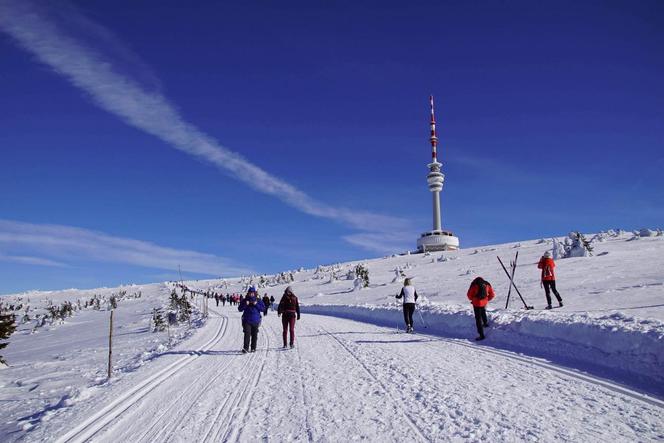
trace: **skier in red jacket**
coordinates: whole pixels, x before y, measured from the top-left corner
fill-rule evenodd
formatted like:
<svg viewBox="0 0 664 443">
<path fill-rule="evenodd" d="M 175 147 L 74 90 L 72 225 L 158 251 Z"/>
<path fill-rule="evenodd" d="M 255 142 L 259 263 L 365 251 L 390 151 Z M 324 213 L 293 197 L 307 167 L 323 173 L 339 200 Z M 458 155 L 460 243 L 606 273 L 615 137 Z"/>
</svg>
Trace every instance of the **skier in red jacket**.
<svg viewBox="0 0 664 443">
<path fill-rule="evenodd" d="M 488 327 L 488 321 L 486 313 L 486 307 L 489 301 L 495 297 L 495 293 L 490 283 L 485 280 L 481 277 L 476 277 L 470 285 L 467 295 L 473 306 L 477 330 L 479 335 L 475 340 L 477 341 L 484 340 L 485 338 L 483 327 Z"/>
<path fill-rule="evenodd" d="M 546 309 L 552 309 L 550 292 L 553 292 L 559 303 L 559 307 L 563 306 L 562 298 L 556 289 L 555 276 L 554 270 L 555 266 L 555 262 L 551 257 L 551 253 L 547 250 L 538 262 L 538 268 L 541 269 L 541 281 L 544 288 L 547 301 L 547 305 Z"/>
</svg>

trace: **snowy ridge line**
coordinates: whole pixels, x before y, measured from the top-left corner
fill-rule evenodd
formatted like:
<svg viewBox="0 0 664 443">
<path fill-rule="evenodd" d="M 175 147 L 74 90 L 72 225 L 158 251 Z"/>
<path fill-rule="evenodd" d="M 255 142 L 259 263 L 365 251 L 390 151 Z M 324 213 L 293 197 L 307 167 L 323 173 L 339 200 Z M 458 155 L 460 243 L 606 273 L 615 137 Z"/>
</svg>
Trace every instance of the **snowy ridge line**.
<svg viewBox="0 0 664 443">
<path fill-rule="evenodd" d="M 193 355 L 188 355 L 177 360 L 148 378 L 131 389 L 125 394 L 119 397 L 64 435 L 57 439 L 55 443 L 78 442 L 84 442 L 88 440 L 105 427 L 114 419 L 159 385 L 200 356 L 197 352 Z M 223 315 L 215 335 L 211 339 L 199 348 L 200 351 L 206 351 L 216 344 L 224 335 L 228 324 L 228 318 Z"/>
<path fill-rule="evenodd" d="M 414 421 L 403 407 L 401 403 L 395 399 L 391 393 L 386 387 L 367 366 L 364 362 L 362 362 L 352 350 L 340 339 L 335 335 L 322 327 L 318 328 L 327 335 L 335 340 L 364 370 L 382 389 L 397 407 L 397 408 L 401 410 L 406 422 L 412 430 L 416 436 L 418 436 L 421 441 L 426 442 L 430 440 L 424 436 L 421 429 Z"/>
<path fill-rule="evenodd" d="M 595 317 L 587 315 L 560 315 L 549 312 L 531 312 L 488 311 L 491 327 L 487 329 L 488 343 L 492 347 L 548 359 L 567 367 L 578 368 L 603 378 L 609 378 L 660 398 L 664 398 L 664 373 L 661 369 L 664 365 L 664 324 L 656 320 L 642 320 L 636 324 L 620 314 Z M 448 338 L 467 339 L 476 336 L 474 317 L 469 308 L 458 306 L 427 305 L 418 307 L 427 326 L 425 333 Z M 402 309 L 396 306 L 358 305 L 302 305 L 303 312 L 344 318 L 394 328 L 403 325 Z M 420 317 L 416 314 L 415 329 L 423 327 Z M 643 394 L 631 392 L 639 397 Z M 473 346 L 480 349 L 486 346 Z"/>
<path fill-rule="evenodd" d="M 233 395 L 229 396 L 224 404 L 220 407 L 216 416 L 202 441 L 222 442 L 231 441 L 238 441 L 239 437 L 238 432 L 241 432 L 241 426 L 231 426 L 232 422 L 241 423 L 248 411 L 260 377 L 267 361 L 267 354 L 269 350 L 269 334 L 265 334 L 265 340 L 261 340 L 264 345 L 262 349 L 262 361 L 260 366 L 252 364 L 254 360 L 258 358 L 258 352 L 248 358 L 245 364 L 240 372 L 245 375 L 247 367 L 254 368 L 249 376 L 244 377 L 240 383 L 244 383 L 243 389 L 236 389 Z M 226 405 L 231 397 L 230 407 L 226 409 L 229 411 L 223 419 L 222 424 L 215 429 L 215 424 L 219 419 Z M 212 432 L 214 434 L 213 438 L 209 439 Z"/>
</svg>

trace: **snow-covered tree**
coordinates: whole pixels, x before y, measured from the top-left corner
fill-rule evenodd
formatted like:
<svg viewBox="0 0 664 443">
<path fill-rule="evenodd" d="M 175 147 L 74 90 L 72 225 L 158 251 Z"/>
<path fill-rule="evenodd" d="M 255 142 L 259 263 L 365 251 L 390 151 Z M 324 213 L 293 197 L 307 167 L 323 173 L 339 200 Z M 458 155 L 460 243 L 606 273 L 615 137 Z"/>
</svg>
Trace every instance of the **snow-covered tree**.
<svg viewBox="0 0 664 443">
<path fill-rule="evenodd" d="M 652 237 L 657 235 L 657 232 L 649 229 L 647 228 L 643 228 L 639 230 L 639 236 L 642 237 Z"/>
<path fill-rule="evenodd" d="M 405 278 L 405 274 L 401 268 L 402 267 L 398 267 L 394 270 L 395 274 L 395 275 L 392 281 L 392 283 L 395 283 L 401 281 L 402 278 Z"/>
<path fill-rule="evenodd" d="M 363 264 L 358 264 L 355 268 L 355 272 L 357 279 L 360 279 L 362 283 L 363 287 L 368 287 L 370 283 L 369 278 L 369 271 L 367 267 Z"/>
<path fill-rule="evenodd" d="M 179 298 L 175 289 L 174 288 L 171 292 L 169 300 L 169 305 L 171 310 L 173 311 L 177 311 L 179 306 Z"/>
<path fill-rule="evenodd" d="M 179 321 L 186 321 L 190 320 L 192 311 L 192 306 L 183 293 L 179 300 Z"/>
<path fill-rule="evenodd" d="M 15 316 L 16 315 L 4 312 L 0 314 L 0 340 L 3 340 L 5 342 L 0 342 L 0 351 L 9 345 L 7 341 L 12 334 L 16 328 L 15 320 Z M 6 362 L 0 354 L 0 363 L 5 364 L 6 366 Z"/>
<path fill-rule="evenodd" d="M 593 246 L 592 248 L 591 242 L 586 239 L 582 233 L 575 231 L 570 233 L 566 239 L 565 246 L 565 254 L 564 258 L 579 257 L 583 257 L 592 256 Z"/>
<path fill-rule="evenodd" d="M 162 315 L 161 309 L 155 308 L 154 307 L 152 316 L 153 332 L 163 331 L 166 327 L 164 319 Z"/>
</svg>

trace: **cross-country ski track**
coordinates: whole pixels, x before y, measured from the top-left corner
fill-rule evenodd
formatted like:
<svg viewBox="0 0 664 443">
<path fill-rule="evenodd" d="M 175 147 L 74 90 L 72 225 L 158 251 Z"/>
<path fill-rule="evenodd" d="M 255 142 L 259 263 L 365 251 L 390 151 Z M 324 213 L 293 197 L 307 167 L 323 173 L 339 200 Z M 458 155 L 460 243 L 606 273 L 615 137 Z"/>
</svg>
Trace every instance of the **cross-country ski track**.
<svg viewBox="0 0 664 443">
<path fill-rule="evenodd" d="M 189 339 L 101 391 L 98 395 L 59 412 L 52 420 L 26 436 L 29 441 L 55 440 L 59 442 L 108 441 L 154 442 L 289 441 L 443 441 L 463 439 L 501 441 L 529 440 L 606 441 L 644 441 L 664 438 L 662 415 L 664 402 L 610 382 L 537 359 L 490 347 L 490 337 L 485 344 L 419 334 L 397 334 L 395 330 L 339 318 L 304 314 L 298 324 L 296 349 L 281 349 L 281 320 L 271 311 L 262 322 L 257 353 L 242 355 L 240 314 L 232 307 L 212 309 L 207 324 Z"/>
</svg>

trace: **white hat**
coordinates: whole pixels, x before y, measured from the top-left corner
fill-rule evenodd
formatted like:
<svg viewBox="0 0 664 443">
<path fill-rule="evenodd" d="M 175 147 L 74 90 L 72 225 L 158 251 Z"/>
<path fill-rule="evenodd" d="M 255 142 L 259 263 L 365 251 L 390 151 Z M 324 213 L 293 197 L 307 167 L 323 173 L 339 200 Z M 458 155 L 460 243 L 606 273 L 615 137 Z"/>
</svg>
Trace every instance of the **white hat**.
<svg viewBox="0 0 664 443">
<path fill-rule="evenodd" d="M 551 252 L 547 250 L 543 255 L 543 257 L 550 258 L 551 256 Z"/>
</svg>

